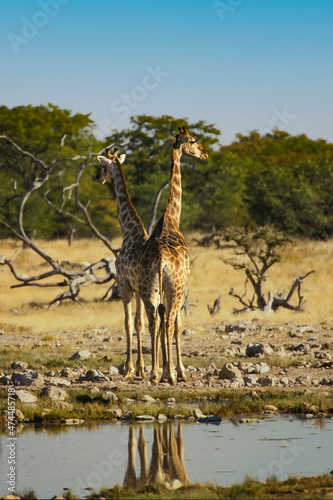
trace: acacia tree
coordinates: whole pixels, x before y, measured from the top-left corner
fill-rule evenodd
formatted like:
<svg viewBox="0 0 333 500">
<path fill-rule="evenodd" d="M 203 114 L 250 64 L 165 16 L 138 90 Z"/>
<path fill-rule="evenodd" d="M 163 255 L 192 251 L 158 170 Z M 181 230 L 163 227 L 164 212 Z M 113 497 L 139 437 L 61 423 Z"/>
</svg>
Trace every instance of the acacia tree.
<svg viewBox="0 0 333 500">
<path fill-rule="evenodd" d="M 292 310 L 301 310 L 304 305 L 304 298 L 301 293 L 301 286 L 305 278 L 310 274 L 314 272 L 314 270 L 308 272 L 304 275 L 300 275 L 294 280 L 288 293 L 286 295 L 279 293 L 275 295 L 270 290 L 265 296 L 264 289 L 264 285 L 268 277 L 267 271 L 275 264 L 280 262 L 282 253 L 286 246 L 294 241 L 291 238 L 280 233 L 269 226 L 259 227 L 251 234 L 247 234 L 243 229 L 228 229 L 220 235 L 226 242 L 234 242 L 237 246 L 234 252 L 238 259 L 225 259 L 224 261 L 235 269 L 244 271 L 246 276 L 245 287 L 245 291 L 243 295 L 238 295 L 232 287 L 229 294 L 237 298 L 244 307 L 241 309 L 234 309 L 235 313 L 258 309 L 262 311 L 270 312 L 282 307 Z M 296 305 L 290 302 L 296 290 L 298 299 Z M 249 283 L 252 288 L 252 296 L 247 296 L 247 286 Z"/>
</svg>

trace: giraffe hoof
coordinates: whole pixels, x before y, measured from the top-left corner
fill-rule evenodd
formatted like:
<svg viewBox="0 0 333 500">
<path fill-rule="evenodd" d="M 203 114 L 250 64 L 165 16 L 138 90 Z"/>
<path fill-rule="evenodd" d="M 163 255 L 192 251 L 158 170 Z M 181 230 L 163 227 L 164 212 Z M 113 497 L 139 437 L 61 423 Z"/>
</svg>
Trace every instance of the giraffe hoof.
<svg viewBox="0 0 333 500">
<path fill-rule="evenodd" d="M 136 376 L 140 377 L 145 378 L 145 374 L 143 369 L 137 369 L 136 372 Z"/>
<path fill-rule="evenodd" d="M 185 375 L 180 375 L 182 376 L 177 376 L 177 382 L 186 382 L 186 378 Z"/>
</svg>

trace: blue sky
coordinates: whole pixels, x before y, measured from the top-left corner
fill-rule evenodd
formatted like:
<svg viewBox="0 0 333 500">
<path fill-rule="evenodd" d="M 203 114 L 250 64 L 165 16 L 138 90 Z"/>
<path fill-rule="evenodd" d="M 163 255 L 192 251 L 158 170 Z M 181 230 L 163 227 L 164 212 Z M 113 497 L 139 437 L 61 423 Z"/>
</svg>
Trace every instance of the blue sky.
<svg viewBox="0 0 333 500">
<path fill-rule="evenodd" d="M 263 134 L 276 126 L 293 134 L 305 133 L 313 139 L 323 138 L 333 143 L 332 111 L 333 105 L 333 1 L 327 0 L 70 0 L 1 0 L 0 33 L 0 105 L 10 106 L 52 103 L 76 112 L 89 113 L 97 125 L 97 134 L 102 138 L 113 128 L 121 129 L 129 126 L 129 117 L 136 114 L 169 115 L 214 123 L 222 131 L 221 142 L 228 145 L 238 132 L 245 133 L 256 128 Z"/>
</svg>

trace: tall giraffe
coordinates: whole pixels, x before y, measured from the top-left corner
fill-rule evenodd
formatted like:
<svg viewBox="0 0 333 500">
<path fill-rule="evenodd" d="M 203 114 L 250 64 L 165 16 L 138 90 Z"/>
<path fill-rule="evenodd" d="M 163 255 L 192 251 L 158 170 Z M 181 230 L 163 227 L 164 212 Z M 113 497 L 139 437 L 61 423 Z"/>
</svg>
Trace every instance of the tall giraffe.
<svg viewBox="0 0 333 500">
<path fill-rule="evenodd" d="M 172 353 L 172 341 L 174 334 L 176 339 L 177 361 L 177 380 L 185 380 L 185 371 L 181 360 L 180 343 L 180 311 L 183 303 L 186 280 L 189 274 L 190 262 L 189 253 L 183 236 L 179 229 L 182 193 L 181 180 L 180 161 L 182 154 L 193 156 L 203 161 L 208 158 L 207 152 L 185 128 L 179 128 L 179 132 L 172 142 L 172 156 L 170 182 L 170 194 L 165 212 L 145 245 L 139 258 L 139 292 L 144 303 L 148 319 L 152 345 L 152 365 L 151 382 L 156 383 L 158 378 L 159 362 L 159 344 L 158 313 L 161 317 L 161 327 L 162 337 L 166 339 L 166 354 L 167 362 L 163 367 L 162 381 L 166 380 L 171 384 L 175 383 Z"/>
<path fill-rule="evenodd" d="M 105 183 L 107 179 L 113 178 L 115 189 L 119 222 L 123 236 L 122 247 L 116 258 L 116 268 L 117 282 L 123 303 L 125 318 L 125 325 L 127 340 L 127 357 L 124 374 L 126 378 L 131 378 L 133 369 L 132 345 L 133 329 L 133 324 L 131 306 L 131 301 L 134 294 L 136 298 L 136 311 L 134 325 L 137 333 L 138 351 L 138 356 L 136 368 L 137 375 L 144 377 L 144 363 L 142 353 L 142 337 L 141 339 L 143 324 L 143 304 L 140 298 L 138 288 L 138 273 L 137 268 L 138 258 L 141 251 L 148 238 L 145 228 L 132 203 L 128 192 L 127 185 L 122 165 L 125 159 L 125 154 L 118 156 L 116 148 L 113 156 L 107 149 L 107 157 L 103 156 L 97 157 L 101 165 L 101 170 L 98 175 L 96 180 L 101 183 Z"/>
</svg>

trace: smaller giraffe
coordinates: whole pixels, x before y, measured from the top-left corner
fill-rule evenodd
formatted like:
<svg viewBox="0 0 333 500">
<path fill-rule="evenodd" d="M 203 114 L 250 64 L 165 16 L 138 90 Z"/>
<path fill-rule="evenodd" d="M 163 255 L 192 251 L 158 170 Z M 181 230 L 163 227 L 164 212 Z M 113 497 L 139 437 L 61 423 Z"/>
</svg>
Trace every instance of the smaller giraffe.
<svg viewBox="0 0 333 500">
<path fill-rule="evenodd" d="M 113 178 L 114 182 L 117 203 L 118 217 L 123 236 L 122 247 L 116 258 L 116 268 L 117 282 L 123 303 L 125 318 L 125 326 L 127 338 L 127 359 L 124 372 L 125 378 L 131 378 L 133 369 L 132 345 L 133 325 L 131 306 L 131 301 L 134 294 L 136 298 L 136 312 L 134 320 L 138 344 L 137 375 L 144 377 L 144 364 L 142 352 L 142 340 L 141 338 L 143 326 L 143 304 L 140 298 L 139 293 L 137 264 L 139 255 L 148 238 L 145 228 L 132 203 L 128 192 L 127 185 L 122 165 L 126 155 L 117 156 L 117 150 L 116 148 L 113 155 L 106 149 L 107 157 L 103 156 L 97 156 L 101 166 L 101 169 L 96 179 L 100 183 L 104 184 L 108 178 Z"/>
<path fill-rule="evenodd" d="M 180 157 L 184 154 L 195 157 L 203 161 L 208 158 L 208 154 L 200 143 L 183 126 L 172 142 L 168 141 L 165 145 L 172 145 L 172 157 L 170 181 L 170 193 L 166 210 L 143 249 L 139 259 L 139 289 L 141 298 L 144 302 L 149 324 L 152 346 L 152 365 L 151 382 L 156 383 L 158 378 L 159 336 L 162 336 L 162 348 L 166 339 L 166 344 L 163 349 L 166 353 L 161 381 L 167 380 L 171 384 L 175 384 L 172 354 L 172 340 L 174 335 L 176 340 L 177 362 L 177 377 L 178 381 L 185 380 L 185 371 L 181 360 L 180 341 L 180 312 L 184 298 L 185 285 L 189 274 L 190 262 L 189 253 L 183 236 L 179 229 L 182 191 L 181 182 Z M 160 317 L 161 330 L 158 329 L 158 313 Z"/>
</svg>

